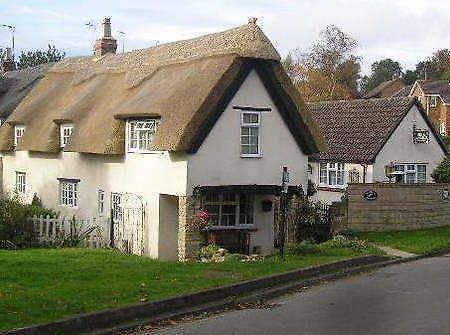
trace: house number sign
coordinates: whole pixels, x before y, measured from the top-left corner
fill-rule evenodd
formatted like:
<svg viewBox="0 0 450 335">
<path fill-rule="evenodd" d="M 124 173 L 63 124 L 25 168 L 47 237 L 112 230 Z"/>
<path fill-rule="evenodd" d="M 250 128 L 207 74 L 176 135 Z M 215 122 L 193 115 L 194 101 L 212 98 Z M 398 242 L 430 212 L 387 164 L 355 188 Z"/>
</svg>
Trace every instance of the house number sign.
<svg viewBox="0 0 450 335">
<path fill-rule="evenodd" d="M 363 195 L 364 199 L 369 201 L 373 201 L 377 199 L 378 197 L 378 193 L 374 190 L 368 190 L 363 193 Z"/>
</svg>

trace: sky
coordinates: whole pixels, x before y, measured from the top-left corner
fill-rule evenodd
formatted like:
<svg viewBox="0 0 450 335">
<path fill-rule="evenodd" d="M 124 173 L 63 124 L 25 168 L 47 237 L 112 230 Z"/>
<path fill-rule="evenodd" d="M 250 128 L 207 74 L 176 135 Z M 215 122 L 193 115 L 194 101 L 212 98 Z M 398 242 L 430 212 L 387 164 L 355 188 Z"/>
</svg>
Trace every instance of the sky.
<svg viewBox="0 0 450 335">
<path fill-rule="evenodd" d="M 0 0 L 0 24 L 15 25 L 16 55 L 22 50 L 45 48 L 48 43 L 54 44 L 69 56 L 88 55 L 92 53 L 92 45 L 100 33 L 100 23 L 104 17 L 111 17 L 114 35 L 119 41 L 120 51 L 124 45 L 126 51 L 148 47 L 155 44 L 189 38 L 230 28 L 247 23 L 249 17 L 257 17 L 260 26 L 283 57 L 291 50 L 306 49 L 318 38 L 319 32 L 329 24 L 334 24 L 357 40 L 359 45 L 356 53 L 362 57 L 362 71 L 367 74 L 373 62 L 383 58 L 391 58 L 400 62 L 405 70 L 414 68 L 417 62 L 431 55 L 434 50 L 450 47 L 450 26 L 447 21 L 450 16 L 450 0 L 302 0 L 298 1 L 282 0 L 239 0 L 177 1 L 171 0 L 13 0 Z M 0 47 L 10 46 L 11 35 L 10 30 L 0 27 Z M 95 23 L 96 32 L 85 25 L 90 21 Z"/>
</svg>

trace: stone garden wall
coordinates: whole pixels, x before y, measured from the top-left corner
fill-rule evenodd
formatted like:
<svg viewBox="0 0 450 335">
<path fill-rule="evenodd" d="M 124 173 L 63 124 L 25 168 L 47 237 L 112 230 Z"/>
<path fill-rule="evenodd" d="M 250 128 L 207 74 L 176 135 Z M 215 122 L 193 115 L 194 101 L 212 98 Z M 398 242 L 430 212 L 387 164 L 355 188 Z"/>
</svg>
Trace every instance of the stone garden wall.
<svg viewBox="0 0 450 335">
<path fill-rule="evenodd" d="M 342 227 L 358 230 L 403 230 L 448 225 L 450 225 L 450 184 L 391 184 L 377 183 L 375 184 L 350 184 L 347 189 L 348 195 L 347 212 L 342 222 Z"/>
</svg>

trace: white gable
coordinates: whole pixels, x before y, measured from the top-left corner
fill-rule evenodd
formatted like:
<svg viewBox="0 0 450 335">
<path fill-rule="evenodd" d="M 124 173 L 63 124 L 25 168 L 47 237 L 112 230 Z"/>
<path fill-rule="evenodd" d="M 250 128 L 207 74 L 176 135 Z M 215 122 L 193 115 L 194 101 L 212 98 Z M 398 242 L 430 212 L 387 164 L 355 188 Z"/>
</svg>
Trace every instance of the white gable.
<svg viewBox="0 0 450 335">
<path fill-rule="evenodd" d="M 272 185 L 280 185 L 281 169 L 284 164 L 289 167 L 292 185 L 305 185 L 306 179 L 307 156 L 302 152 L 280 114 L 256 71 L 252 70 L 249 74 L 197 152 L 190 156 L 188 163 L 188 188 L 187 193 L 192 193 L 192 185 L 244 185 L 249 184 Z M 234 106 L 269 107 L 271 111 L 260 113 L 260 132 L 261 158 L 241 158 L 240 151 L 241 111 L 233 108 Z"/>
<path fill-rule="evenodd" d="M 391 161 L 395 161 L 399 163 L 423 163 L 427 164 L 427 180 L 431 182 L 431 173 L 434 169 L 442 160 L 446 156 L 434 135 L 416 106 L 413 106 L 404 118 L 401 123 L 388 140 L 376 158 L 374 166 L 373 177 L 373 181 L 379 181 L 386 180 L 384 166 Z M 413 125 L 420 129 L 428 129 L 430 132 L 430 143 L 413 143 Z"/>
</svg>

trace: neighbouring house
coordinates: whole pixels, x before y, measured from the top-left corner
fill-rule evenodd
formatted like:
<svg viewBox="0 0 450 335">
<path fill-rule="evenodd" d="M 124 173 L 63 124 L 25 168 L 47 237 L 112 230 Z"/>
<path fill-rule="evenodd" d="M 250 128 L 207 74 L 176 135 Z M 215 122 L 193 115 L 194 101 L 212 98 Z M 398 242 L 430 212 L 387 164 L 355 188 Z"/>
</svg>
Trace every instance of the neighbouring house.
<svg viewBox="0 0 450 335">
<path fill-rule="evenodd" d="M 450 134 L 450 85 L 448 81 L 444 80 L 435 81 L 429 80 L 417 80 L 413 85 L 409 93 L 410 96 L 417 97 L 427 114 L 431 119 L 439 131 L 440 134 L 447 136 Z"/>
<path fill-rule="evenodd" d="M 378 98 L 389 97 L 398 94 L 398 92 L 403 90 L 406 85 L 405 84 L 400 78 L 393 78 L 393 79 L 380 83 L 380 84 L 365 94 L 363 98 L 367 99 L 372 98 Z"/>
<path fill-rule="evenodd" d="M 447 154 L 447 149 L 419 102 L 413 97 L 396 97 L 390 98 L 331 101 L 307 104 L 310 110 L 314 120 L 320 126 L 330 150 L 310 155 L 310 177 L 317 187 L 318 191 L 316 197 L 321 200 L 328 202 L 339 201 L 344 193 L 348 183 L 372 183 L 389 181 L 385 170 L 387 165 L 395 164 L 395 171 L 403 183 L 419 183 L 432 182 L 431 173 Z"/>
<path fill-rule="evenodd" d="M 34 67 L 20 70 L 16 70 L 13 62 L 10 58 L 10 51 L 8 48 L 7 56 L 2 62 L 2 71 L 0 74 L 0 127 L 3 123 L 24 98 L 45 74 L 52 64 L 44 64 Z"/>
<path fill-rule="evenodd" d="M 237 252 L 259 252 L 266 254 L 274 251 L 274 203 L 280 192 L 282 166 L 287 166 L 290 172 L 289 193 L 301 194 L 307 186 L 308 156 L 324 148 L 320 133 L 301 98 L 280 64 L 280 56 L 253 19 L 245 25 L 226 31 L 121 54 L 115 54 L 116 43 L 111 36 L 110 20 L 105 20 L 102 39 L 96 43 L 95 56 L 65 59 L 53 66 L 13 112 L 0 130 L 0 149 L 4 152 L 3 181 L 5 190 L 15 192 L 29 202 L 35 193 L 40 197 L 44 206 L 57 210 L 61 215 L 112 220 L 115 234 L 120 234 L 132 251 L 162 259 L 186 259 L 194 256 L 202 240 L 198 219 L 206 211 L 208 215 L 207 236 Z"/>
</svg>

